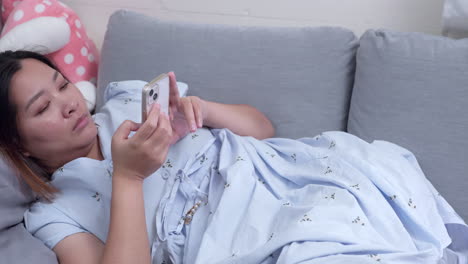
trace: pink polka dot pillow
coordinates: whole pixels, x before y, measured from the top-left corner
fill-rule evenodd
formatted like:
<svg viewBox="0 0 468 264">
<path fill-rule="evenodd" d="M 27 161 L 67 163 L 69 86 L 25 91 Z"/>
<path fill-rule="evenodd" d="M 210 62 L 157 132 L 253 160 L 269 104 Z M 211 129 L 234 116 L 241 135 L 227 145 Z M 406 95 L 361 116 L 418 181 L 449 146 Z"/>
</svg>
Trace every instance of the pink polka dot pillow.
<svg viewBox="0 0 468 264">
<path fill-rule="evenodd" d="M 2 7 L 2 16 L 7 15 L 0 40 L 0 50 L 13 50 L 24 49 L 36 51 L 44 54 L 53 61 L 65 76 L 80 89 L 88 103 L 88 108 L 93 110 L 95 103 L 96 89 L 95 87 L 97 75 L 99 55 L 94 43 L 87 35 L 85 29 L 76 13 L 64 4 L 56 0 L 27 0 L 19 1 L 3 0 Z"/>
<path fill-rule="evenodd" d="M 21 2 L 23 1 L 21 0 L 13 0 L 15 1 L 8 0 L 4 0 L 3 2 L 2 0 L 2 5 L 1 9 L 2 13 L 1 19 L 3 24 L 5 23 L 12 10 Z"/>
</svg>

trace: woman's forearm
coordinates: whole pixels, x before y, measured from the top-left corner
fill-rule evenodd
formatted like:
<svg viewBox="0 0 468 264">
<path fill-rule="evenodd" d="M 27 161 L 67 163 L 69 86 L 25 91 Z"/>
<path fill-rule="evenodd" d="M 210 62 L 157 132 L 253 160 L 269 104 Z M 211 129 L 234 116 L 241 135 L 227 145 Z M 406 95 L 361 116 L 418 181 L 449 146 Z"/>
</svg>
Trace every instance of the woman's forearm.
<svg viewBox="0 0 468 264">
<path fill-rule="evenodd" d="M 272 124 L 268 118 L 262 113 L 252 106 L 240 104 L 239 105 L 227 104 L 223 104 L 204 100 L 205 106 L 206 116 L 204 120 L 204 125 L 213 128 L 227 128 L 239 135 L 246 136 L 252 136 L 258 139 L 263 139 L 273 137 L 275 132 Z"/>
<path fill-rule="evenodd" d="M 131 179 L 124 177 L 119 177 L 117 174 L 121 172 L 114 172 L 112 186 L 111 211 L 109 232 L 102 260 L 103 264 L 109 264 L 150 263 L 151 259 L 148 239 L 146 225 L 143 194 L 143 180 Z"/>
</svg>

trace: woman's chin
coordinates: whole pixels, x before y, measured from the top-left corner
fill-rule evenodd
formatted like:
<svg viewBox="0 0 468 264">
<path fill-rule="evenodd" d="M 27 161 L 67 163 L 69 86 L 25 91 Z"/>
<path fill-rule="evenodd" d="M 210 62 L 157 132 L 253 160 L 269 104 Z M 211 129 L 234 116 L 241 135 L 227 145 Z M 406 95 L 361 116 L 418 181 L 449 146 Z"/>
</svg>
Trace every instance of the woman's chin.
<svg viewBox="0 0 468 264">
<path fill-rule="evenodd" d="M 97 127 L 96 127 L 93 122 L 92 126 L 90 126 L 83 130 L 79 135 L 75 137 L 76 142 L 81 142 L 80 146 L 81 145 L 84 148 L 86 148 L 95 144 L 96 144 L 98 133 Z"/>
</svg>

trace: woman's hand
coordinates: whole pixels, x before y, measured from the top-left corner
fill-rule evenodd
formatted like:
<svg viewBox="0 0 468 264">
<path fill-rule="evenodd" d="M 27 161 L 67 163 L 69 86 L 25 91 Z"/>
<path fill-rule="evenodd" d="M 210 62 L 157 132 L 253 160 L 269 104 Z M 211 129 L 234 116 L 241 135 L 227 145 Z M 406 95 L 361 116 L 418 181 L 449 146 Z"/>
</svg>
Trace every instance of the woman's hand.
<svg viewBox="0 0 468 264">
<path fill-rule="evenodd" d="M 172 144 L 189 133 L 195 131 L 203 126 L 214 128 L 228 128 L 233 132 L 242 136 L 251 136 L 260 139 L 270 138 L 274 136 L 275 130 L 271 122 L 265 115 L 255 108 L 251 106 L 243 104 L 223 104 L 200 99 L 199 97 L 191 96 L 180 98 L 178 91 L 175 73 L 168 73 L 170 80 L 170 108 L 171 122 L 173 130 L 173 137 Z"/>
<path fill-rule="evenodd" d="M 171 123 L 173 130 L 173 136 L 172 143 L 174 143 L 189 133 L 194 132 L 199 128 L 203 127 L 204 120 L 206 119 L 206 102 L 200 98 L 195 96 L 190 96 L 181 98 L 179 94 L 175 74 L 171 72 L 168 73 L 170 80 L 170 103 L 169 105 L 170 109 Z"/>
<path fill-rule="evenodd" d="M 122 175 L 122 177 L 128 177 L 131 179 L 142 180 L 147 177 L 159 168 L 165 161 L 172 137 L 172 128 L 168 116 L 160 111 L 159 105 L 154 104 L 150 112 L 146 121 L 141 125 L 137 123 L 127 120 L 121 124 L 114 134 L 112 140 L 112 155 L 114 167 L 114 172 L 119 171 L 113 175 Z M 129 138 L 130 131 L 136 131 L 135 135 Z"/>
</svg>

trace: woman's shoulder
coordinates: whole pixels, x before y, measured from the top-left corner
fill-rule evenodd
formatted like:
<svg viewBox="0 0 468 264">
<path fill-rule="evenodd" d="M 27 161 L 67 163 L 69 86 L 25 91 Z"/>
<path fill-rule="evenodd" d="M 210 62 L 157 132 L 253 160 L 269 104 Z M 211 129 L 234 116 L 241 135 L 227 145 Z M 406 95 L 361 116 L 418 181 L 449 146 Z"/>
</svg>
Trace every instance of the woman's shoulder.
<svg viewBox="0 0 468 264">
<path fill-rule="evenodd" d="M 24 216 L 26 228 L 47 245 L 52 248 L 65 237 L 72 234 L 80 232 L 89 232 L 101 239 L 105 239 L 106 235 L 110 209 L 110 200 L 112 188 L 112 164 L 110 160 L 99 161 L 86 158 L 79 158 L 65 165 L 54 172 L 50 183 L 60 190 L 55 196 L 52 201 L 38 200 L 30 206 L 29 210 L 25 212 Z"/>
</svg>

